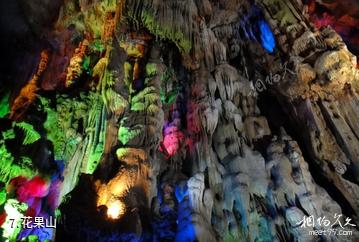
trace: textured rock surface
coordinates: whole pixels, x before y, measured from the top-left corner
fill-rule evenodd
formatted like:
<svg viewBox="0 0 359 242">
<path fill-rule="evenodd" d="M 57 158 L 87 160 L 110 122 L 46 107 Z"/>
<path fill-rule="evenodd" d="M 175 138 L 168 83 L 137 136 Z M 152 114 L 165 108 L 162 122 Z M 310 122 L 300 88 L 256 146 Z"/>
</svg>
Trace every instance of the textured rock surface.
<svg viewBox="0 0 359 242">
<path fill-rule="evenodd" d="M 63 166 L 62 176 L 57 177 L 60 210 L 67 219 L 57 228 L 56 241 L 304 241 L 359 241 L 357 226 L 345 225 L 353 234 L 347 237 L 335 234 L 311 235 L 310 231 L 328 229 L 320 218 L 327 218 L 335 222 L 334 216 L 343 214 L 340 222 L 359 223 L 359 74 L 356 57 L 350 52 L 340 36 L 329 25 L 318 30 L 306 15 L 308 7 L 300 1 L 271 0 L 255 1 L 219 1 L 197 0 L 163 1 L 145 0 L 109 1 L 69 0 L 62 3 L 57 22 L 51 27 L 46 11 L 57 8 L 45 0 L 37 10 L 31 2 L 24 15 L 36 36 L 43 30 L 46 45 L 41 43 L 23 58 L 33 70 L 19 70 L 18 78 L 28 79 L 11 90 L 11 110 L 22 110 L 4 118 L 7 127 L 10 119 L 30 121 L 50 144 L 40 146 L 35 153 L 48 153 L 41 161 L 49 165 L 60 161 Z M 54 177 L 53 173 L 35 168 L 37 174 L 44 177 Z M 312 226 L 303 226 L 303 217 L 316 218 Z M 284 121 L 264 107 L 283 111 Z M 5 158 L 8 138 L 3 133 L 5 152 L 0 153 Z M 46 65 L 42 63 L 40 53 L 48 53 Z M 16 100 L 26 101 L 27 106 L 19 109 Z M 24 91 L 30 83 L 33 90 L 30 94 Z M 47 208 L 49 202 L 44 200 L 40 207 Z M 34 118 L 38 112 L 41 118 Z"/>
</svg>

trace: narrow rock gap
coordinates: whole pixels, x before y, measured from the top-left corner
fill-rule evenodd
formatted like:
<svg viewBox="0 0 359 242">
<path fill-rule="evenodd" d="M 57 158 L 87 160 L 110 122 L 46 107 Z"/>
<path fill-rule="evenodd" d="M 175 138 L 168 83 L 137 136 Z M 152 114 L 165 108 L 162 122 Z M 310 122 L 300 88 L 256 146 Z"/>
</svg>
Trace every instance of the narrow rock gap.
<svg viewBox="0 0 359 242">
<path fill-rule="evenodd" d="M 321 102 L 318 102 L 318 105 L 323 115 L 324 120 L 330 131 L 333 135 L 341 150 L 345 153 L 347 157 L 351 157 L 349 151 L 345 145 L 343 138 L 342 139 L 341 135 L 336 128 L 335 125 L 331 119 L 329 111 L 327 110 Z"/>
<path fill-rule="evenodd" d="M 307 147 L 304 142 L 301 138 L 299 133 L 297 133 L 301 131 L 292 127 L 292 123 L 289 118 L 289 117 L 283 109 L 275 96 L 268 91 L 260 92 L 257 103 L 262 115 L 266 117 L 268 121 L 268 123 L 273 135 L 279 134 L 281 127 L 284 127 L 285 131 L 297 142 L 301 150 L 303 156 L 305 160 L 308 164 L 309 171 L 312 177 L 316 184 L 317 184 L 326 190 L 332 199 L 336 201 L 340 206 L 344 215 L 348 217 L 352 216 L 355 212 L 349 203 L 346 199 L 341 193 L 325 176 L 326 175 L 320 173 L 320 168 L 316 164 L 310 157 Z"/>
<path fill-rule="evenodd" d="M 324 119 L 329 128 L 330 131 L 334 136 L 340 148 L 346 155 L 350 161 L 350 165 L 346 167 L 347 169 L 343 177 L 353 183 L 357 185 L 359 185 L 357 174 L 358 173 L 357 168 L 354 164 L 352 160 L 352 156 L 346 146 L 343 139 L 335 126 L 335 124 L 331 121 L 329 112 L 324 108 L 323 104 L 319 104 L 319 106 L 322 111 Z M 349 124 L 348 126 L 351 128 Z M 355 134 L 355 132 L 352 133 Z"/>
</svg>

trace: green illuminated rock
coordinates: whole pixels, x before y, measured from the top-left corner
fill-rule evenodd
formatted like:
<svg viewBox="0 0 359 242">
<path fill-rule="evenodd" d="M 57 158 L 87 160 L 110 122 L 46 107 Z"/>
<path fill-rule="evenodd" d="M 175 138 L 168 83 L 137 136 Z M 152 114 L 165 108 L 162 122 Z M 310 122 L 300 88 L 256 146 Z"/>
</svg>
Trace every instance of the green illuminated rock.
<svg viewBox="0 0 359 242">
<path fill-rule="evenodd" d="M 4 118 L 7 114 L 9 114 L 10 111 L 9 98 L 10 93 L 7 93 L 7 94 L 3 96 L 0 100 L 0 118 Z"/>
</svg>

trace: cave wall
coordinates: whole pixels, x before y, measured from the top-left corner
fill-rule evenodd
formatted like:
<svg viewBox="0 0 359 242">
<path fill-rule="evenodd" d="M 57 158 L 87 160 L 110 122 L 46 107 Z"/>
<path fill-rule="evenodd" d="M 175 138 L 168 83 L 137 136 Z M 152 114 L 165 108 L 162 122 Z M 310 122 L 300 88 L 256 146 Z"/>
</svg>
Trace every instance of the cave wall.
<svg viewBox="0 0 359 242">
<path fill-rule="evenodd" d="M 0 179 L 2 183 L 1 218 L 2 236 L 11 240 L 28 239 L 71 241 L 357 241 L 359 236 L 356 226 L 358 222 L 359 108 L 358 90 L 359 77 L 356 56 L 349 51 L 341 36 L 331 26 L 315 24 L 312 3 L 279 0 L 237 1 L 182 0 L 178 1 L 130 0 L 124 1 L 67 0 L 59 4 L 47 1 L 15 2 L 24 14 L 20 19 L 33 38 L 21 61 L 16 58 L 9 64 L 15 71 L 11 71 L 1 88 L 0 113 L 1 123 L 0 156 L 2 160 Z M 328 218 L 334 222 L 337 214 L 341 223 L 353 233 L 349 237 L 336 234 L 311 235 L 310 230 L 325 230 L 328 226 L 317 218 L 311 226 L 303 226 L 303 217 Z M 16 224 L 21 224 L 20 216 L 58 218 L 57 228 L 9 228 L 10 219 L 17 215 Z M 268 94 L 276 99 L 271 108 L 283 110 L 287 122 L 283 127 L 273 128 L 274 113 L 258 108 Z M 48 13 L 52 11 L 59 14 L 53 20 Z"/>
</svg>

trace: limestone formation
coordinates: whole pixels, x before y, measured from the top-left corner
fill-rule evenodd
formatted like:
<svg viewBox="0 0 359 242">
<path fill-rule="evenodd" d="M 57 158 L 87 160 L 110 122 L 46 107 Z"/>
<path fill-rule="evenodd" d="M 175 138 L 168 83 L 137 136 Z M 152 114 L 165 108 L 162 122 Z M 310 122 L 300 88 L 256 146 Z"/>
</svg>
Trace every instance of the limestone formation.
<svg viewBox="0 0 359 242">
<path fill-rule="evenodd" d="M 56 22 L 44 13 L 44 9 L 54 9 L 47 0 L 40 0 L 24 4 L 22 17 L 38 40 L 28 43 L 31 51 L 13 64 L 18 69 L 12 78 L 21 80 L 0 87 L 0 151 L 1 167 L 0 225 L 4 224 L 2 236 L 10 241 L 24 240 L 89 241 L 197 241 L 201 242 L 258 241 L 266 242 L 311 241 L 359 241 L 357 225 L 359 221 L 359 74 L 356 56 L 351 51 L 354 46 L 328 25 L 318 29 L 313 22 L 313 1 L 288 0 L 224 1 L 194 0 L 102 0 L 68 0 L 58 4 Z M 65 218 L 55 229 L 37 228 L 8 230 L 10 212 L 47 218 L 60 214 Z M 329 1 L 317 1 L 331 9 Z M 350 236 L 340 235 L 344 231 L 350 231 Z M 37 11 L 35 3 L 44 3 Z"/>
</svg>

